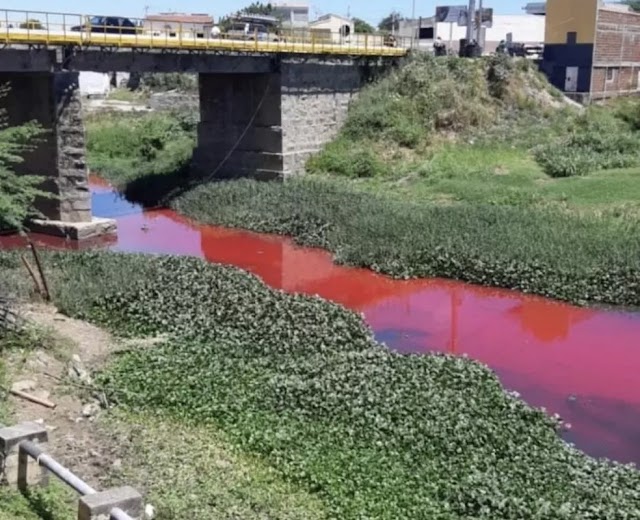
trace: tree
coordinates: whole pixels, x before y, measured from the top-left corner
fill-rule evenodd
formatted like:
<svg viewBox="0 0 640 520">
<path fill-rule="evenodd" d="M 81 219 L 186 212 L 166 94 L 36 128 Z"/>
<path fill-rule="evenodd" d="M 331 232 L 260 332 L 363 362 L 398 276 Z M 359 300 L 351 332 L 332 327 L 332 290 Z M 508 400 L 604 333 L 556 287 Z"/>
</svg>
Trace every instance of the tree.
<svg viewBox="0 0 640 520">
<path fill-rule="evenodd" d="M 20 24 L 19 27 L 20 29 L 37 30 L 41 30 L 45 29 L 44 25 L 37 19 L 28 19 L 27 21 Z"/>
<path fill-rule="evenodd" d="M 18 126 L 9 127 L 7 114 L 5 109 L 0 108 L 0 229 L 12 229 L 23 230 L 25 220 L 30 216 L 40 216 L 33 206 L 36 197 L 52 198 L 52 194 L 42 191 L 39 187 L 44 177 L 29 175 L 18 175 L 15 171 L 15 167 L 24 161 L 23 155 L 33 149 L 38 138 L 44 134 L 44 130 L 37 123 L 33 122 Z M 8 95 L 8 86 L 0 87 L 0 100 Z"/>
<path fill-rule="evenodd" d="M 620 3 L 622 3 L 629 6 L 630 7 L 635 11 L 640 12 L 640 0 L 624 0 Z"/>
<path fill-rule="evenodd" d="M 392 11 L 389 15 L 382 19 L 378 25 L 379 30 L 384 31 L 391 32 L 397 27 L 399 23 L 403 18 L 401 14 L 396 11 Z"/>
<path fill-rule="evenodd" d="M 353 18 L 354 30 L 355 33 L 364 34 L 370 34 L 375 31 L 374 27 L 365 21 L 359 18 Z"/>
<path fill-rule="evenodd" d="M 254 2 L 239 12 L 246 14 L 267 15 L 271 15 L 273 12 L 273 7 L 271 3 L 265 4 L 261 2 Z"/>
</svg>

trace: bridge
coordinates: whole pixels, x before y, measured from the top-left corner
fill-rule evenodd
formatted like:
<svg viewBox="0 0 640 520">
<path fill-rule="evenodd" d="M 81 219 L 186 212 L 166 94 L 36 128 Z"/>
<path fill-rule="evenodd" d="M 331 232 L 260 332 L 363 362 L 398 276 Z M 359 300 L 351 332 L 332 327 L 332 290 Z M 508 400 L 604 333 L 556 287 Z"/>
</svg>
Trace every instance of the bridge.
<svg viewBox="0 0 640 520">
<path fill-rule="evenodd" d="M 81 239 L 112 231 L 115 224 L 92 218 L 85 158 L 85 142 L 79 82 L 80 71 L 151 73 L 182 72 L 199 74 L 200 118 L 192 165 L 193 175 L 201 178 L 251 176 L 263 179 L 283 178 L 303 172 L 306 159 L 336 135 L 345 118 L 350 102 L 364 84 L 408 53 L 399 41 L 392 47 L 381 36 L 283 32 L 270 41 L 262 41 L 256 36 L 237 39 L 150 27 L 143 28 L 133 20 L 133 28 L 97 27 L 88 23 L 88 17 L 72 14 L 0 10 L 0 85 L 8 85 L 8 93 L 0 99 L 0 108 L 6 109 L 8 124 L 16 125 L 35 120 L 51 131 L 18 167 L 20 173 L 46 176 L 43 188 L 57 195 L 56 199 L 38 201 L 38 208 L 47 219 L 34 221 L 34 230 Z"/>
</svg>

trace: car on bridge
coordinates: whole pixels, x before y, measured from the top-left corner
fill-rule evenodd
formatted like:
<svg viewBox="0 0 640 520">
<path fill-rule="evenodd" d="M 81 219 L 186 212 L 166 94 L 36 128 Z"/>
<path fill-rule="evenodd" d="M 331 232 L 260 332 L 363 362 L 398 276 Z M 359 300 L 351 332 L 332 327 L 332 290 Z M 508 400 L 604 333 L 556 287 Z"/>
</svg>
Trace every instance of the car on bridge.
<svg viewBox="0 0 640 520">
<path fill-rule="evenodd" d="M 277 18 L 269 16 L 253 15 L 241 15 L 233 19 L 231 26 L 226 32 L 224 37 L 228 39 L 251 41 L 256 41 L 278 42 L 281 38 L 275 33 L 279 22 Z"/>
<path fill-rule="evenodd" d="M 87 20 L 87 24 L 71 27 L 70 30 L 79 32 L 86 31 L 94 33 L 117 34 L 137 34 L 139 31 L 139 27 L 127 18 L 111 16 L 93 16 Z"/>
</svg>

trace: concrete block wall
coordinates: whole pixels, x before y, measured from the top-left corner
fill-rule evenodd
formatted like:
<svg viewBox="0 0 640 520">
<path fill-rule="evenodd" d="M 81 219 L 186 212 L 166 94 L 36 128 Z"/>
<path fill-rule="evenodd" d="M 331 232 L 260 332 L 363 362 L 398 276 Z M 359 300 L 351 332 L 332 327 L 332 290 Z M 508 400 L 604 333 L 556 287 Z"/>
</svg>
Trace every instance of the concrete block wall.
<svg viewBox="0 0 640 520">
<path fill-rule="evenodd" d="M 350 103 L 362 85 L 364 76 L 362 68 L 352 60 L 284 59 L 279 65 L 279 70 L 268 73 L 230 73 L 199 74 L 201 121 L 198 128 L 198 145 L 194 151 L 193 170 L 197 177 L 213 176 L 219 178 L 250 176 L 262 179 L 282 178 L 303 173 L 306 160 L 337 134 L 345 120 Z"/>
<path fill-rule="evenodd" d="M 0 100 L 0 104 L 7 112 L 7 123 L 11 126 L 19 125 L 32 121 L 38 122 L 46 131 L 33 150 L 25 154 L 23 163 L 16 166 L 17 173 L 45 176 L 42 188 L 57 196 L 57 199 L 43 199 L 36 201 L 36 207 L 48 219 L 75 223 L 91 221 L 91 203 L 85 159 L 85 138 L 78 78 L 78 73 L 70 72 L 48 73 L 11 72 L 0 74 L 0 84 L 9 86 L 9 93 Z"/>
</svg>

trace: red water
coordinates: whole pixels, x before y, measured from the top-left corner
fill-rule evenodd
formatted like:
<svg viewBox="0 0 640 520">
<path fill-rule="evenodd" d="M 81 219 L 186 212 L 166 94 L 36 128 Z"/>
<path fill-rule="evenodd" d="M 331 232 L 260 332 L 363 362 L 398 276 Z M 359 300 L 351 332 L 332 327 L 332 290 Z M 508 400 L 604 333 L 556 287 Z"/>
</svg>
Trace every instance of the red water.
<svg viewBox="0 0 640 520">
<path fill-rule="evenodd" d="M 94 213 L 99 216 L 112 216 L 118 219 L 118 238 L 103 244 L 115 250 L 199 256 L 213 262 L 238 266 L 259 276 L 269 285 L 289 291 L 320 295 L 362 313 L 378 338 L 392 348 L 405 353 L 447 352 L 458 355 L 465 354 L 488 365 L 495 370 L 507 388 L 518 391 L 527 402 L 561 415 L 573 427 L 562 436 L 593 456 L 605 456 L 618 461 L 640 463 L 640 313 L 586 309 L 509 291 L 474 286 L 438 279 L 407 281 L 392 280 L 367 270 L 335 266 L 328 252 L 298 247 L 285 238 L 196 224 L 170 210 L 145 211 L 120 199 L 108 186 L 93 179 Z M 50 246 L 65 247 L 63 243 L 50 238 L 35 237 L 37 241 Z M 0 238 L 0 246 L 16 245 L 17 239 Z"/>
</svg>

